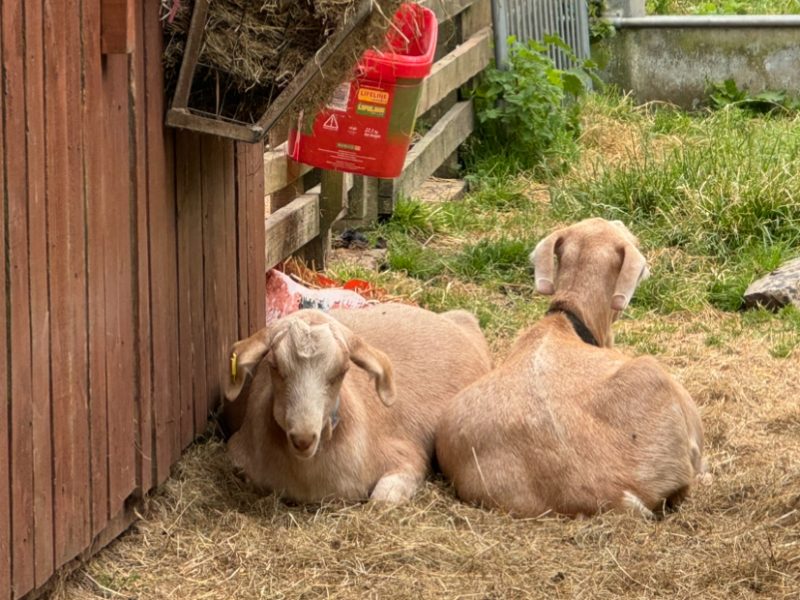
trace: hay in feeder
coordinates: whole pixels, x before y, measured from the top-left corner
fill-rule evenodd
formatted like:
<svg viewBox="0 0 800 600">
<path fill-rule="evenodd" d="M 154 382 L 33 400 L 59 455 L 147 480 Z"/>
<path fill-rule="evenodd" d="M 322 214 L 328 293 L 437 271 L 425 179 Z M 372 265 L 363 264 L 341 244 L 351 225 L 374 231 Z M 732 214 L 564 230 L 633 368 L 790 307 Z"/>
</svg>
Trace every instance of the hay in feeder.
<svg viewBox="0 0 800 600">
<path fill-rule="evenodd" d="M 190 108 L 244 123 L 255 123 L 272 102 L 306 64 L 315 59 L 315 55 L 328 39 L 355 15 L 358 0 L 211 0 L 189 104 Z M 298 111 L 318 108 L 330 98 L 337 85 L 351 77 L 353 69 L 365 50 L 382 45 L 391 17 L 400 4 L 400 0 L 374 0 L 375 6 L 371 16 L 353 32 L 322 70 L 322 75 L 300 95 L 295 107 Z M 164 61 L 168 92 L 172 94 L 177 80 L 194 5 L 192 0 L 162 0 L 165 37 Z"/>
</svg>

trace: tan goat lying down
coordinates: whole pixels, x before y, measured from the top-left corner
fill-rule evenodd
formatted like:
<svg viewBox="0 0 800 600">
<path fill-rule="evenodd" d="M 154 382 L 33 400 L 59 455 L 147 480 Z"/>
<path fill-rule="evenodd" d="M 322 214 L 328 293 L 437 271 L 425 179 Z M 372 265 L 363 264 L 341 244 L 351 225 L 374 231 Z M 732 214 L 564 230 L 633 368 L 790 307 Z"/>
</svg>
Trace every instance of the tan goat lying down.
<svg viewBox="0 0 800 600">
<path fill-rule="evenodd" d="M 555 232 L 540 242 L 531 256 L 535 271 L 537 292 L 554 296 L 547 315 L 518 338 L 504 363 L 460 393 L 445 411 L 437 431 L 436 454 L 443 471 L 454 483 L 458 495 L 464 500 L 497 507 L 519 516 L 537 516 L 549 513 L 582 516 L 610 509 L 632 508 L 644 514 L 681 500 L 702 469 L 703 431 L 697 408 L 685 389 L 650 357 L 630 358 L 613 349 L 612 323 L 627 305 L 639 281 L 648 275 L 645 259 L 637 249 L 638 242 L 621 222 L 590 219 Z M 558 270 L 554 278 L 554 259 L 558 257 Z"/>
<path fill-rule="evenodd" d="M 289 315 L 233 347 L 238 363 L 238 371 L 226 394 L 230 401 L 240 396 L 246 375 L 252 372 L 254 378 L 239 402 L 247 401 L 246 415 L 240 430 L 229 440 L 230 459 L 258 486 L 300 502 L 314 502 L 330 498 L 350 500 L 375 499 L 399 503 L 413 495 L 430 468 L 436 424 L 443 409 L 458 391 L 489 371 L 491 362 L 486 342 L 474 316 L 461 310 L 438 315 L 423 309 L 397 304 L 385 304 L 357 310 L 334 310 L 328 314 L 308 309 Z M 351 361 L 360 368 L 349 369 Z"/>
</svg>

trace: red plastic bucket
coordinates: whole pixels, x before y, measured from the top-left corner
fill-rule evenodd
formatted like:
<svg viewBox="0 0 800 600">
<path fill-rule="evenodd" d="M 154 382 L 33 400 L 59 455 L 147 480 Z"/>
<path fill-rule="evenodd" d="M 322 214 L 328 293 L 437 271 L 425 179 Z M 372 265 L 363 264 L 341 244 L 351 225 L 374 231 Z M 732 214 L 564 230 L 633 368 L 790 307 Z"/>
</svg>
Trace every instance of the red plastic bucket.
<svg viewBox="0 0 800 600">
<path fill-rule="evenodd" d="M 413 131 L 422 82 L 431 70 L 437 39 L 437 21 L 433 11 L 416 4 L 403 4 L 394 16 L 393 25 L 387 33 L 385 51 L 367 50 L 359 63 L 355 79 L 338 87 L 330 104 L 313 118 L 300 116 L 297 127 L 290 131 L 288 149 L 292 159 L 317 167 L 383 178 L 395 178 L 401 173 Z"/>
</svg>

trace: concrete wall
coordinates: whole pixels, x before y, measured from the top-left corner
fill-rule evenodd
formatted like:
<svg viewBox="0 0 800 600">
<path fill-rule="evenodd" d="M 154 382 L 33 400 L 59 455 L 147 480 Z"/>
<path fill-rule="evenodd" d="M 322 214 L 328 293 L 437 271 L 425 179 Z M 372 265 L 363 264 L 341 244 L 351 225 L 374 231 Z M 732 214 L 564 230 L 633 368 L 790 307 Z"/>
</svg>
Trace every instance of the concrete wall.
<svg viewBox="0 0 800 600">
<path fill-rule="evenodd" d="M 695 108 L 705 101 L 709 83 L 733 78 L 739 87 L 755 93 L 765 90 L 785 90 L 800 96 L 800 25 L 760 27 L 738 26 L 734 27 L 704 26 L 647 27 L 640 24 L 644 21 L 652 21 L 657 18 L 638 19 L 639 25 L 628 27 L 619 22 L 616 36 L 595 45 L 592 50 L 594 58 L 600 63 L 603 79 L 633 93 L 636 99 L 642 102 L 656 100 L 670 102 L 686 108 Z"/>
</svg>

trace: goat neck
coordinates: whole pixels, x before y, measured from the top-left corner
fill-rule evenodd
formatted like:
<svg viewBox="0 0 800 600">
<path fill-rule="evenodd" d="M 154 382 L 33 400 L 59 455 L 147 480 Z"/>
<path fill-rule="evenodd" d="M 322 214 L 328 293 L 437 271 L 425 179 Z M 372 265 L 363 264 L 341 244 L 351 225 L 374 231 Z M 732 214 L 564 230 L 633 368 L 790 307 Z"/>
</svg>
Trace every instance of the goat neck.
<svg viewBox="0 0 800 600">
<path fill-rule="evenodd" d="M 598 298 L 596 294 L 586 293 L 570 290 L 558 290 L 555 295 L 548 309 L 548 314 L 561 312 L 575 317 L 584 325 L 596 342 L 597 347 L 613 348 L 613 337 L 612 324 L 615 318 L 615 312 L 610 307 L 610 302 L 603 298 Z M 576 336 L 581 337 L 576 329 Z M 574 331 L 576 326 L 571 324 Z"/>
</svg>

